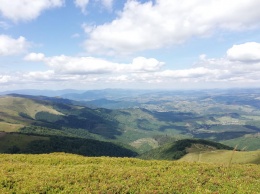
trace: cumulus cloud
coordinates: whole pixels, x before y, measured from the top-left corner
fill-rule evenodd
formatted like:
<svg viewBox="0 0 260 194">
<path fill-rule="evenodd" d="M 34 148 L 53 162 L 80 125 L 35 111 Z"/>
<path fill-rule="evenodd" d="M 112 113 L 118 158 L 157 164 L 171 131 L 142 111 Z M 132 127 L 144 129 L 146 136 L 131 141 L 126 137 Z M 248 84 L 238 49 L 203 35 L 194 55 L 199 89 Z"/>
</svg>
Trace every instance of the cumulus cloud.
<svg viewBox="0 0 260 194">
<path fill-rule="evenodd" d="M 12 80 L 11 77 L 12 76 L 6 75 L 0 75 L 0 84 L 4 84 L 7 83 Z"/>
<path fill-rule="evenodd" d="M 30 44 L 24 37 L 20 36 L 19 38 L 15 39 L 7 35 L 0 35 L 0 56 L 3 55 L 1 56 L 15 55 L 23 53 L 29 48 Z"/>
<path fill-rule="evenodd" d="M 85 15 L 87 7 L 90 2 L 90 0 L 74 0 L 74 2 L 75 6 L 81 9 L 82 13 L 84 13 Z M 95 0 L 96 2 L 100 2 L 106 9 L 111 10 L 113 6 L 113 0 Z"/>
<path fill-rule="evenodd" d="M 198 68 L 194 68 L 179 70 L 169 70 L 163 71 L 157 74 L 158 75 L 162 77 L 175 78 L 195 78 L 208 76 L 212 76 L 216 75 L 220 73 L 219 70 L 213 70 L 203 67 L 196 67 Z"/>
<path fill-rule="evenodd" d="M 111 9 L 113 4 L 113 0 L 100 0 L 98 1 L 102 1 L 100 2 L 104 5 L 103 6 L 110 10 Z"/>
<path fill-rule="evenodd" d="M 5 17 L 15 22 L 20 21 L 25 21 L 32 20 L 38 17 L 44 10 L 51 9 L 56 7 L 60 7 L 64 4 L 64 0 L 10 0 L 1 0 L 0 7 L 0 13 Z"/>
<path fill-rule="evenodd" d="M 112 83 L 118 87 L 131 86 L 143 88 L 145 87 L 154 87 L 158 86 L 166 88 L 170 88 L 183 87 L 186 83 L 186 87 L 191 88 L 196 84 L 201 87 L 212 84 L 216 87 L 223 85 L 228 87 L 235 86 L 258 86 L 260 82 L 260 60 L 255 60 L 255 56 L 249 58 L 245 58 L 244 51 L 246 54 L 251 47 L 249 42 L 240 45 L 239 52 L 233 50 L 236 45 L 227 50 L 227 55 L 220 58 L 209 58 L 204 54 L 198 55 L 198 60 L 192 67 L 183 69 L 167 69 L 167 65 L 153 58 L 137 57 L 133 59 L 131 63 L 118 63 L 103 59 L 91 57 L 75 57 L 63 55 L 57 56 L 47 57 L 42 53 L 31 53 L 25 56 L 25 59 L 29 61 L 43 61 L 50 69 L 46 71 L 38 71 L 23 73 L 0 75 L 0 85 L 3 86 L 9 83 L 15 82 L 19 84 L 26 83 L 44 84 L 49 83 L 60 85 L 64 84 L 71 87 L 78 87 L 85 84 L 96 86 L 110 87 Z M 255 48 L 255 44 L 260 44 L 255 42 L 252 47 Z M 232 52 L 236 54 L 231 55 Z M 236 57 L 231 58 L 232 55 Z"/>
<path fill-rule="evenodd" d="M 43 72 L 41 71 L 29 72 L 23 75 L 23 77 L 30 80 L 35 80 L 33 81 L 37 80 L 39 81 L 40 80 L 54 80 L 56 76 L 54 72 L 55 71 L 49 70 L 47 71 L 43 71 Z"/>
<path fill-rule="evenodd" d="M 59 72 L 61 72 L 69 74 L 98 74 L 107 73 L 113 71 L 119 65 L 102 59 L 99 59 L 91 57 L 78 57 L 80 58 L 61 55 L 61 56 L 57 56 L 48 58 L 47 61 L 47 65 Z"/>
<path fill-rule="evenodd" d="M 45 55 L 42 53 L 31 53 L 27 54 L 24 58 L 24 60 L 31 61 L 35 61 L 35 62 L 39 61 L 43 61 L 45 59 Z"/>
<path fill-rule="evenodd" d="M 75 0 L 74 2 L 77 8 L 78 6 L 84 14 L 85 12 L 86 14 L 86 8 L 89 2 L 89 0 Z"/>
<path fill-rule="evenodd" d="M 237 45 L 235 45 L 227 51 L 227 56 L 230 60 L 246 62 L 251 62 L 260 61 L 260 43 L 252 42 L 248 42 L 243 44 Z"/>
<path fill-rule="evenodd" d="M 128 64 L 124 64 L 112 62 L 102 59 L 90 57 L 73 57 L 62 55 L 61 56 L 57 56 L 46 58 L 45 59 L 46 64 L 53 69 L 58 72 L 62 72 L 68 74 L 81 74 L 79 75 L 88 74 L 100 74 L 111 73 L 134 72 L 151 72 L 159 70 L 163 65 L 164 63 L 152 58 L 146 59 L 148 58 L 140 57 L 134 58 L 132 63 Z"/>
<path fill-rule="evenodd" d="M 95 52 L 112 54 L 119 53 L 131 53 L 136 51 L 140 51 L 148 49 L 155 49 L 170 45 L 181 43 L 194 36 L 208 36 L 216 30 L 244 30 L 248 28 L 252 28 L 259 27 L 260 11 L 259 13 L 260 1 L 256 0 L 230 0 L 228 3 L 224 0 L 212 0 L 208 1 L 202 0 L 182 0 L 181 2 L 177 0 L 157 0 L 153 3 L 152 1 L 142 3 L 134 0 L 126 1 L 123 11 L 119 13 L 116 19 L 109 23 L 93 27 L 92 31 L 88 26 L 88 39 L 84 42 L 85 47 L 88 52 Z"/>
</svg>

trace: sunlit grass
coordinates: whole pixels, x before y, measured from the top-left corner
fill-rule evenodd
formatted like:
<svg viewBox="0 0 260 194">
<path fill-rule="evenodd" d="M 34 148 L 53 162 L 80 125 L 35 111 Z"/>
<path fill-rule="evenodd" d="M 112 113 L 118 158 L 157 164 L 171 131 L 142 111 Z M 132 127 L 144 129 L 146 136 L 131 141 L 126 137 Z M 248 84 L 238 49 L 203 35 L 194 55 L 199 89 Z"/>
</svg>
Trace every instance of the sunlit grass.
<svg viewBox="0 0 260 194">
<path fill-rule="evenodd" d="M 231 169 L 223 165 L 166 161 L 147 161 L 138 159 L 98 157 L 99 158 L 76 156 L 78 155 L 64 154 L 57 154 L 29 155 L 0 155 L 0 193 L 204 193 L 257 193 L 260 189 L 260 169 L 258 165 L 240 165 L 234 164 Z"/>
</svg>

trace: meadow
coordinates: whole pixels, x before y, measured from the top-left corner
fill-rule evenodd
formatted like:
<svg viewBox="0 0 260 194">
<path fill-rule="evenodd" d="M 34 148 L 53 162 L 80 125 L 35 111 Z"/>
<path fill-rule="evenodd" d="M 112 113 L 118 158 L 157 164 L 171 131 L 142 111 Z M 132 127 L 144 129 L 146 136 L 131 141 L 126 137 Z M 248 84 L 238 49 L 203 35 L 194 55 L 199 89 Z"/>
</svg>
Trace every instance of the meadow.
<svg viewBox="0 0 260 194">
<path fill-rule="evenodd" d="M 34 155 L 16 154 L 13 155 L 7 154 L 0 154 L 0 193 L 197 193 L 234 193 L 238 194 L 251 193 L 260 193 L 260 170 L 259 165 L 249 164 L 240 165 L 235 163 L 230 166 L 218 164 L 211 164 L 196 162 L 164 161 L 160 160 L 145 160 L 129 158 L 91 157 L 85 157 L 76 155 L 61 153 L 55 153 L 51 154 Z"/>
</svg>

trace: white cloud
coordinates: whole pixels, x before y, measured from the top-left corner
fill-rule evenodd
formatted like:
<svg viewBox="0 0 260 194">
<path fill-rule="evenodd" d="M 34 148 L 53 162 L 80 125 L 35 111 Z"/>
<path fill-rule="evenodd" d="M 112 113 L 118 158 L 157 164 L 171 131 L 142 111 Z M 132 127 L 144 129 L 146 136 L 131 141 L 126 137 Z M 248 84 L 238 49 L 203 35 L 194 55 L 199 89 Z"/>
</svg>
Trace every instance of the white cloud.
<svg viewBox="0 0 260 194">
<path fill-rule="evenodd" d="M 86 8 L 89 2 L 89 0 L 75 0 L 74 2 L 77 8 L 78 6 L 84 14 L 85 12 L 86 14 Z"/>
<path fill-rule="evenodd" d="M 11 76 L 7 75 L 0 75 L 0 84 L 4 84 L 10 82 L 11 80 Z"/>
<path fill-rule="evenodd" d="M 55 69 L 56 72 L 61 72 L 67 74 L 99 74 L 113 72 L 111 71 L 115 70 L 118 64 L 113 63 L 102 59 L 99 59 L 91 57 L 73 57 L 62 55 L 61 56 L 57 56 L 48 58 L 46 61 L 47 65 L 54 69 Z"/>
<path fill-rule="evenodd" d="M 44 10 L 51 9 L 53 8 L 62 6 L 64 2 L 64 0 L 10 0 L 1 0 L 0 7 L 0 13 L 5 17 L 11 20 L 16 22 L 19 21 L 25 21 L 32 20 L 38 17 Z"/>
<path fill-rule="evenodd" d="M 84 32 L 88 34 L 88 33 L 92 32 L 95 27 L 86 23 L 84 23 L 80 26 L 83 28 Z"/>
<path fill-rule="evenodd" d="M 104 5 L 103 6 L 110 10 L 112 8 L 113 4 L 113 0 L 100 0 L 98 1 L 102 1 L 100 2 Z"/>
<path fill-rule="evenodd" d="M 252 42 L 248 42 L 243 44 L 237 45 L 235 45 L 227 51 L 227 56 L 230 60 L 246 62 L 251 62 L 260 61 L 260 43 Z"/>
<path fill-rule="evenodd" d="M 228 4 L 226 0 L 212 0 L 208 1 L 202 0 L 181 0 L 158 0 L 154 3 L 150 2 L 142 3 L 134 0 L 130 0 L 125 3 L 124 9 L 115 20 L 110 23 L 96 26 L 89 32 L 89 37 L 84 44 L 87 52 L 112 54 L 119 53 L 129 53 L 149 49 L 155 49 L 170 45 L 181 43 L 194 36 L 207 36 L 220 29 L 231 30 L 243 30 L 250 28 L 259 27 L 260 14 L 259 10 L 260 4 L 259 0 L 228 0 Z"/>
<path fill-rule="evenodd" d="M 31 61 L 43 61 L 45 59 L 45 55 L 42 53 L 31 53 L 27 54 L 24 58 L 24 60 Z"/>
<path fill-rule="evenodd" d="M 133 59 L 131 63 L 118 63 L 103 59 L 90 57 L 75 57 L 62 55 L 58 56 L 48 57 L 41 53 L 30 53 L 23 58 L 32 61 L 43 61 L 50 69 L 46 71 L 38 71 L 23 73 L 19 73 L 0 75 L 0 81 L 1 87 L 11 83 L 20 85 L 25 83 L 38 84 L 47 86 L 49 82 L 54 86 L 59 87 L 63 86 L 77 88 L 91 85 L 94 87 L 133 87 L 140 88 L 151 87 L 155 88 L 158 86 L 164 88 L 183 88 L 184 86 L 188 88 L 211 86 L 217 87 L 254 86 L 259 86 L 260 82 L 260 61 L 254 60 L 236 60 L 238 59 L 244 59 L 244 52 L 235 52 L 235 60 L 231 59 L 228 54 L 221 58 L 209 58 L 204 54 L 198 56 L 198 61 L 193 67 L 184 69 L 170 69 L 163 63 L 153 58 L 137 57 Z M 245 51 L 243 46 L 249 43 L 244 43 L 240 49 Z M 235 45 L 226 52 L 233 49 Z"/>
<path fill-rule="evenodd" d="M 29 48 L 30 44 L 24 37 L 20 36 L 19 38 L 15 39 L 12 38 L 12 37 L 5 35 L 0 35 L 0 56 L 15 55 L 23 53 Z"/>
<path fill-rule="evenodd" d="M 107 81 L 112 82 L 128 82 L 129 81 L 129 77 L 126 75 L 121 75 L 119 76 L 109 77 Z"/>
<path fill-rule="evenodd" d="M 56 76 L 54 72 L 55 71 L 49 70 L 48 71 L 40 72 L 42 71 L 30 72 L 28 73 L 23 75 L 23 77 L 30 80 L 35 80 L 33 81 L 37 80 L 39 81 L 40 80 L 54 80 Z"/>
<path fill-rule="evenodd" d="M 142 57 L 136 57 L 138 58 L 134 58 L 132 63 L 129 68 L 126 69 L 126 70 L 134 72 L 151 72 L 160 70 L 161 68 L 164 64 L 163 62 L 159 62 L 159 61 L 153 58 L 149 58 L 149 59 Z"/>
<path fill-rule="evenodd" d="M 120 73 L 129 72 L 127 73 L 136 72 L 150 72 L 157 71 L 161 68 L 164 63 L 160 62 L 153 58 L 148 58 L 140 57 L 134 58 L 132 63 L 128 64 L 123 64 L 111 62 L 106 60 L 97 58 L 89 57 L 73 57 L 63 55 L 59 56 L 56 56 L 45 59 L 46 64 L 52 68 L 57 72 L 61 72 L 67 74 L 78 74 L 82 75 L 87 74 L 93 74 L 116 73 Z"/>
<path fill-rule="evenodd" d="M 217 70 L 213 70 L 203 67 L 198 67 L 196 68 L 187 69 L 179 70 L 166 70 L 158 73 L 157 75 L 162 76 L 160 77 L 177 78 L 195 78 L 209 76 L 213 76 L 218 74 L 220 72 Z"/>
</svg>

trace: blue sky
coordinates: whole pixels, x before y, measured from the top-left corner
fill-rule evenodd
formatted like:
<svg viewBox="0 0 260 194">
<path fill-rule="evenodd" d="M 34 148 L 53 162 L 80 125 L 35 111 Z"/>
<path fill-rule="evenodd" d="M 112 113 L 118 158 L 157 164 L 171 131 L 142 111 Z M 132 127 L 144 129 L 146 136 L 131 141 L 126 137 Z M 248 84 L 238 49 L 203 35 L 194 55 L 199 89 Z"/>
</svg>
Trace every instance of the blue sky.
<svg viewBox="0 0 260 194">
<path fill-rule="evenodd" d="M 110 88 L 157 89 L 190 89 L 244 87 L 258 87 L 260 83 L 260 0 L 181 0 L 157 0 L 151 1 L 141 0 L 40 0 L 0 0 L 0 91 L 19 89 L 65 89 L 69 88 L 82 90 Z"/>
</svg>

